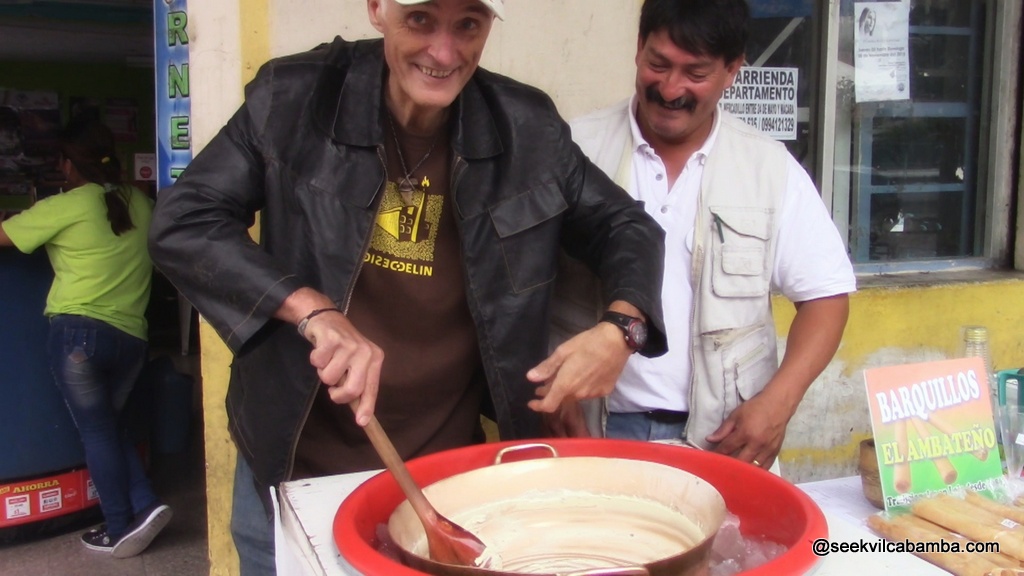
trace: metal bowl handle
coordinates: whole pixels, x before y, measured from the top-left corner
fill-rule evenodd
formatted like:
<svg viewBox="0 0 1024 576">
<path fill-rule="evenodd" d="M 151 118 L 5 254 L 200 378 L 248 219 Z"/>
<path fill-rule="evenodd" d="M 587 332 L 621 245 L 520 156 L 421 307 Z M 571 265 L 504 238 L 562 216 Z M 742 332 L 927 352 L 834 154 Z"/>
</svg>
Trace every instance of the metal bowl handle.
<svg viewBox="0 0 1024 576">
<path fill-rule="evenodd" d="M 525 443 L 504 448 L 498 451 L 494 460 L 494 464 L 501 464 L 505 455 L 515 452 L 538 448 L 550 450 L 551 454 L 550 457 L 555 458 L 559 457 L 557 450 L 549 444 L 543 443 Z"/>
</svg>

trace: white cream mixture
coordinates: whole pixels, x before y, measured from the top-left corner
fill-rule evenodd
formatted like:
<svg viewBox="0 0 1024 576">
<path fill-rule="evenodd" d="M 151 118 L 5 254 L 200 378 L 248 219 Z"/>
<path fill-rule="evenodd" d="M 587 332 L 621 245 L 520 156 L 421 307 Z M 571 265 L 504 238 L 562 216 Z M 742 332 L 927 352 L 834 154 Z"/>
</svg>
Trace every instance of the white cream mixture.
<svg viewBox="0 0 1024 576">
<path fill-rule="evenodd" d="M 636 497 L 600 495 L 581 491 L 553 490 L 540 493 L 525 494 L 513 500 L 497 501 L 449 518 L 479 537 L 488 546 L 483 560 L 490 560 L 489 569 L 531 574 L 579 571 L 590 569 L 641 565 L 685 552 L 706 539 L 704 531 L 683 514 L 661 503 Z M 412 551 L 420 555 L 427 555 L 425 539 L 416 544 Z"/>
</svg>

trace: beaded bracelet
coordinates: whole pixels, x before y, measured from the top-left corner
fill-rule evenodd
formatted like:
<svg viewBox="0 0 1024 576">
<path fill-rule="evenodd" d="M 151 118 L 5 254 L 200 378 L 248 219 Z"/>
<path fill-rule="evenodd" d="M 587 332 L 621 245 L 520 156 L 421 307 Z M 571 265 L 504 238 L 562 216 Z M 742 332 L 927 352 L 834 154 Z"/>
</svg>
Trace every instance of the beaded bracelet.
<svg viewBox="0 0 1024 576">
<path fill-rule="evenodd" d="M 309 321 L 316 316 L 326 312 L 335 311 L 344 314 L 338 307 L 329 307 L 325 308 L 315 309 L 302 319 L 300 321 L 297 326 L 297 329 L 301 337 L 305 338 L 305 329 Z"/>
</svg>

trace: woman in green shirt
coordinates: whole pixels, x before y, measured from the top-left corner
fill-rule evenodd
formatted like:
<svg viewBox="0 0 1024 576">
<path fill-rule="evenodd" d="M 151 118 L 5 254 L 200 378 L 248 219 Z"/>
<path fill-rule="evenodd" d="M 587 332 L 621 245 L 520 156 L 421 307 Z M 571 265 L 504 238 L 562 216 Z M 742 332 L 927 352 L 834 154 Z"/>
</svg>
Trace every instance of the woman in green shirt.
<svg viewBox="0 0 1024 576">
<path fill-rule="evenodd" d="M 152 201 L 136 188 L 123 183 L 110 129 L 97 121 L 72 121 L 60 135 L 60 167 L 67 179 L 67 191 L 45 199 L 0 224 L 0 245 L 15 247 L 26 254 L 44 246 L 55 274 L 44 312 L 50 320 L 48 350 L 52 373 L 82 438 L 88 470 L 97 491 L 106 524 L 81 536 L 85 546 L 123 559 L 141 553 L 170 520 L 172 510 L 155 496 L 138 455 L 119 424 L 119 417 L 148 356 L 146 313 L 153 269 L 145 243 L 152 211 Z"/>
</svg>

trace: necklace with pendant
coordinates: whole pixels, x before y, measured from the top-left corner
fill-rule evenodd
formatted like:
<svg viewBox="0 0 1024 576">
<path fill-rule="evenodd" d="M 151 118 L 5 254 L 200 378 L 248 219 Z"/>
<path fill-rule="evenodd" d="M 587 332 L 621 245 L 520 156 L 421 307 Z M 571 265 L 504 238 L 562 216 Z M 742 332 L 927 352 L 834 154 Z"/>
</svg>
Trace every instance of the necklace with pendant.
<svg viewBox="0 0 1024 576">
<path fill-rule="evenodd" d="M 412 181 L 413 173 L 421 167 L 430 156 L 440 136 L 440 131 L 431 143 L 427 151 L 410 171 L 407 167 L 391 114 L 388 114 L 388 119 L 398 156 L 402 169 L 405 173 L 398 183 L 398 190 L 401 196 L 403 203 L 407 206 L 412 205 L 414 200 L 414 194 L 417 190 L 416 184 Z M 429 180 L 424 178 L 420 189 L 426 189 L 429 185 Z"/>
</svg>

